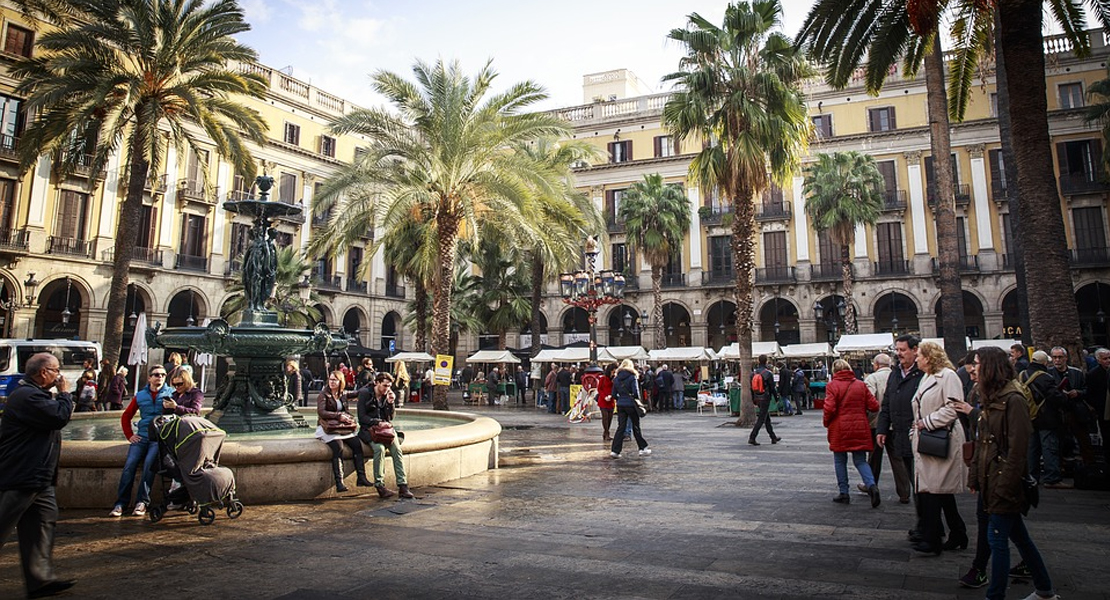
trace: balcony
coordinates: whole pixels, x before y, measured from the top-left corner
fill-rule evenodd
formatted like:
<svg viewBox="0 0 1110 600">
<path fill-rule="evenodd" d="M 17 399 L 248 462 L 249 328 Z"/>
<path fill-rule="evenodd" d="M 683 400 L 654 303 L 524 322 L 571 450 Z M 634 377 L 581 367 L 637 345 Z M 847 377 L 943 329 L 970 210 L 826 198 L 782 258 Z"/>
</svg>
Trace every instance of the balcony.
<svg viewBox="0 0 1110 600">
<path fill-rule="evenodd" d="M 368 283 L 365 281 L 356 281 L 353 277 L 348 279 L 346 287 L 347 292 L 363 294 L 363 295 L 368 294 Z"/>
<path fill-rule="evenodd" d="M 616 215 L 610 214 L 606 214 L 606 225 L 608 233 L 623 233 L 625 230 L 624 223 L 619 221 Z"/>
<path fill-rule="evenodd" d="M 0 137 L 0 160 L 18 163 L 19 159 L 18 154 L 18 146 L 19 138 L 3 133 Z"/>
<path fill-rule="evenodd" d="M 73 167 L 72 175 L 77 177 L 88 178 L 92 175 L 93 154 L 82 154 L 78 156 Z M 106 171 L 103 167 L 94 177 L 98 180 L 102 180 L 106 178 Z"/>
<path fill-rule="evenodd" d="M 842 266 L 839 264 L 815 263 L 817 264 L 811 264 L 811 281 L 840 281 L 843 277 Z"/>
<path fill-rule="evenodd" d="M 663 288 L 669 288 L 686 287 L 686 278 L 684 273 L 665 273 L 662 275 L 661 286 Z"/>
<path fill-rule="evenodd" d="M 243 258 L 236 258 L 227 262 L 225 266 L 225 277 L 232 278 L 236 278 L 240 276 L 243 266 Z"/>
<path fill-rule="evenodd" d="M 729 286 L 735 284 L 735 272 L 729 268 L 728 270 L 706 271 L 702 271 L 702 286 Z"/>
<path fill-rule="evenodd" d="M 624 273 L 625 279 L 625 292 L 636 292 L 640 290 L 639 282 L 639 278 L 637 275 L 626 272 Z"/>
<path fill-rule="evenodd" d="M 1074 267 L 1100 267 L 1104 268 L 1110 265 L 1110 248 L 1104 247 L 1095 247 L 1091 248 L 1081 248 L 1072 250 L 1071 265 Z"/>
<path fill-rule="evenodd" d="M 778 266 L 779 267 L 757 268 L 755 274 L 755 284 L 771 284 L 794 283 L 796 280 L 794 267 Z"/>
<path fill-rule="evenodd" d="M 958 183 L 953 185 L 955 196 L 955 206 L 965 206 L 969 204 L 971 196 L 970 191 L 970 185 Z M 929 187 L 927 198 L 928 205 L 935 210 L 937 204 L 937 198 L 934 187 Z"/>
<path fill-rule="evenodd" d="M 790 204 L 784 201 L 778 202 L 764 202 L 756 204 L 755 221 L 767 221 L 790 220 L 791 216 L 791 208 Z"/>
<path fill-rule="evenodd" d="M 909 260 L 885 260 L 873 263 L 873 274 L 876 276 L 897 276 L 908 275 L 912 273 Z"/>
<path fill-rule="evenodd" d="M 48 236 L 47 253 L 50 254 L 89 257 L 90 247 L 90 242 L 79 238 L 75 238 L 59 236 Z"/>
<path fill-rule="evenodd" d="M 392 298 L 405 298 L 406 292 L 405 286 L 395 283 L 386 282 L 385 295 Z"/>
<path fill-rule="evenodd" d="M 133 248 L 131 265 L 138 263 L 141 265 L 161 267 L 162 265 L 163 255 L 162 251 L 144 247 L 137 246 Z M 110 263 L 114 262 L 114 248 L 108 248 L 102 252 L 102 261 Z"/>
<path fill-rule="evenodd" d="M 1110 189 L 1110 185 L 1103 178 L 1102 173 L 1080 172 L 1082 173 L 1064 173 L 1060 174 L 1059 179 L 1060 191 L 1064 196 L 1082 194 L 1103 192 Z"/>
<path fill-rule="evenodd" d="M 327 292 L 337 292 L 342 291 L 342 282 L 340 277 L 336 275 L 328 275 L 320 274 L 314 270 L 311 277 L 314 287 L 320 291 Z"/>
<path fill-rule="evenodd" d="M 1008 202 L 1010 198 L 1010 192 L 1006 185 L 999 181 L 992 179 L 991 188 L 991 193 L 992 199 L 996 202 Z"/>
<path fill-rule="evenodd" d="M 315 212 L 312 216 L 311 225 L 315 228 L 321 228 L 326 227 L 331 219 L 331 213 L 323 214 L 315 214 Z"/>
<path fill-rule="evenodd" d="M 208 272 L 208 257 L 204 256 L 196 256 L 185 254 L 176 254 L 175 268 L 183 270 L 198 272 Z"/>
<path fill-rule="evenodd" d="M 977 255 L 959 255 L 957 265 L 958 272 L 963 273 L 978 273 L 980 269 Z M 935 257 L 931 259 L 932 263 L 932 267 L 934 274 L 939 274 L 939 260 Z"/>
<path fill-rule="evenodd" d="M 228 192 L 225 197 L 225 201 L 241 201 L 246 200 L 253 199 L 253 195 L 251 193 L 249 189 L 247 190 L 233 190 Z"/>
<path fill-rule="evenodd" d="M 699 210 L 699 217 L 700 221 L 703 226 L 715 226 L 722 225 L 725 219 L 726 215 L 731 215 L 733 211 L 731 206 L 701 207 L 709 210 Z"/>
<path fill-rule="evenodd" d="M 144 189 L 147 193 L 164 194 L 168 187 L 168 177 L 165 173 L 161 175 L 149 175 L 144 183 Z"/>
<path fill-rule="evenodd" d="M 206 205 L 215 205 L 218 195 L 218 190 L 210 189 L 201 180 L 180 180 L 178 187 L 178 200 L 195 202 Z"/>
<path fill-rule="evenodd" d="M 884 198 L 882 209 L 884 212 L 903 211 L 907 208 L 907 192 L 904 190 L 897 189 L 895 190 L 887 190 L 883 192 Z"/>
<path fill-rule="evenodd" d="M 11 229 L 0 230 L 0 251 L 4 251 L 14 253 L 26 253 L 29 249 L 29 235 L 26 229 L 13 230 Z"/>
</svg>

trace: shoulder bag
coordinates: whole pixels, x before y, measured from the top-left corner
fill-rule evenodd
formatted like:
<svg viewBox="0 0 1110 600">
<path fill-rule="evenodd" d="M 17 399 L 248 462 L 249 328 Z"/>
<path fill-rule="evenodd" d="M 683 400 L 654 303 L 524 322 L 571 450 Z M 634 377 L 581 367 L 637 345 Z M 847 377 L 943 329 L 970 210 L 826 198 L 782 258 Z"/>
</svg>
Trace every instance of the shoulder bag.
<svg viewBox="0 0 1110 600">
<path fill-rule="evenodd" d="M 380 421 L 372 426 L 370 432 L 372 442 L 387 446 L 390 446 L 396 437 L 396 431 L 390 422 Z"/>
<path fill-rule="evenodd" d="M 918 439 L 917 450 L 919 454 L 927 455 L 942 458 L 947 458 L 949 454 L 950 436 L 950 427 L 933 430 L 928 430 L 922 429 L 917 431 Z M 917 421 L 921 421 L 920 410 L 920 399 L 925 393 L 937 385 L 935 382 L 931 386 L 917 395 Z"/>
</svg>

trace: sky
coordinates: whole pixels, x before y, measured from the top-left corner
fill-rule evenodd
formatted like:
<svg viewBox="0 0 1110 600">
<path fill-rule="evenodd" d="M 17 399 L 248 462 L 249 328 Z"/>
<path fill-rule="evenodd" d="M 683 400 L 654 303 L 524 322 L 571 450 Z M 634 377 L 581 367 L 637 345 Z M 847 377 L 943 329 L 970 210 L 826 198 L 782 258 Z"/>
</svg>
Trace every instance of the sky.
<svg viewBox="0 0 1110 600">
<path fill-rule="evenodd" d="M 671 29 L 685 26 L 687 15 L 693 11 L 719 24 L 728 0 L 691 0 L 680 2 L 661 0 L 565 0 L 553 2 L 486 0 L 240 0 L 252 29 L 238 38 L 259 52 L 260 62 L 364 107 L 383 104 L 370 88 L 370 75 L 379 70 L 392 71 L 411 81 L 414 61 L 458 60 L 465 73 L 476 73 L 492 58 L 492 67 L 499 75 L 494 86 L 497 90 L 530 79 L 546 88 L 551 98 L 534 108 L 551 109 L 582 104 L 582 75 L 622 68 L 631 69 L 653 92 L 667 91 L 659 79 L 676 69 L 682 50 L 665 36 Z M 783 33 L 794 36 L 814 0 L 783 0 Z"/>
</svg>

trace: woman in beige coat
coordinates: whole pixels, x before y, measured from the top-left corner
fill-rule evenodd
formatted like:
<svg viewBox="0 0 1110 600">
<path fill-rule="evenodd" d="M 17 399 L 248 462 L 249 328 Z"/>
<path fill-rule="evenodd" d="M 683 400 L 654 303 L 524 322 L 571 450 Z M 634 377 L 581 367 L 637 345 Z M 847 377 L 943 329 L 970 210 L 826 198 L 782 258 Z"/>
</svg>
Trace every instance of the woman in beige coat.
<svg viewBox="0 0 1110 600">
<path fill-rule="evenodd" d="M 922 342 L 918 348 L 917 365 L 925 374 L 920 383 L 913 401 L 913 411 L 915 416 L 913 442 L 916 485 L 918 496 L 922 540 L 912 546 L 915 551 L 939 555 L 942 549 L 966 548 L 968 543 L 965 525 L 957 510 L 954 494 L 963 492 L 966 488 L 967 468 L 962 461 L 962 445 L 965 439 L 963 429 L 958 420 L 956 405 L 963 402 L 962 385 L 942 347 L 934 342 Z M 934 431 L 939 429 L 949 429 L 948 452 L 946 458 L 920 453 L 918 449 L 921 431 Z M 942 511 L 946 517 L 951 531 L 946 543 L 942 546 L 944 530 L 941 520 Z"/>
</svg>

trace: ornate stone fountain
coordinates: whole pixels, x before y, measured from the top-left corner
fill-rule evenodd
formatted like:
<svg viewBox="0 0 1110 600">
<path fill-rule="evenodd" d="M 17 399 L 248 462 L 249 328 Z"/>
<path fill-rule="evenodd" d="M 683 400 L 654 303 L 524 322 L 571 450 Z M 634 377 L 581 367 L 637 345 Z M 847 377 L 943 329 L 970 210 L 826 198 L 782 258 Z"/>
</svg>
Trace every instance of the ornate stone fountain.
<svg viewBox="0 0 1110 600">
<path fill-rule="evenodd" d="M 226 356 L 230 361 L 230 369 L 225 379 L 219 382 L 212 412 L 208 417 L 226 431 L 235 433 L 297 428 L 306 426 L 303 417 L 297 413 L 290 393 L 286 388 L 283 370 L 285 357 L 345 349 L 349 342 L 345 336 L 331 333 L 325 324 L 317 324 L 313 330 L 283 328 L 279 325 L 277 313 L 266 306 L 276 287 L 277 257 L 272 220 L 277 217 L 301 214 L 302 207 L 267 200 L 274 178 L 264 175 L 256 177 L 259 199 L 224 202 L 224 210 L 252 217 L 254 221 L 250 234 L 250 244 L 244 255 L 242 274 L 245 304 L 239 326 L 232 327 L 224 319 L 215 319 L 206 327 L 178 327 L 162 329 L 160 322 L 147 332 L 151 347 L 183 348 Z"/>
</svg>

